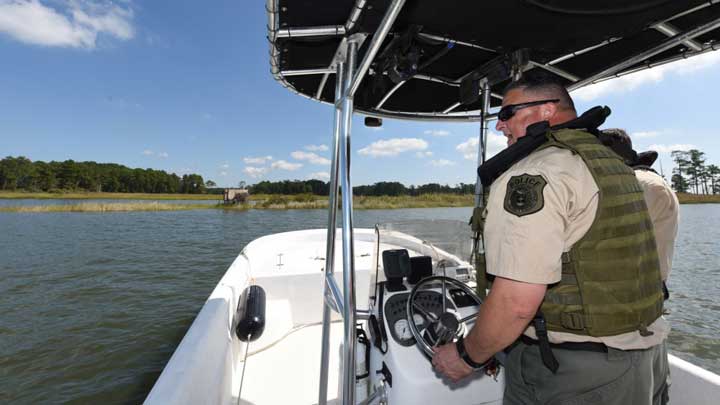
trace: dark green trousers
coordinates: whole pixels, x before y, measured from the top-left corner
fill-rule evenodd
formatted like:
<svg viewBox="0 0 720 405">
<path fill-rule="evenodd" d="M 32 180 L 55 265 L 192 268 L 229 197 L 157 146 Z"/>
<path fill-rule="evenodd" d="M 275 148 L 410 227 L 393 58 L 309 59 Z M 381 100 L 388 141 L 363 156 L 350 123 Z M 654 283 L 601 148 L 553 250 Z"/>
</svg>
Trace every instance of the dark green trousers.
<svg viewBox="0 0 720 405">
<path fill-rule="evenodd" d="M 504 396 L 504 405 L 531 404 L 559 404 L 646 405 L 663 405 L 668 403 L 669 367 L 665 343 L 645 350 L 637 350 L 623 351 L 610 348 L 607 353 L 601 352 L 553 349 L 553 353 L 559 362 L 557 373 L 553 374 L 543 365 L 537 345 L 528 345 L 519 341 L 506 358 L 506 386 Z"/>
</svg>

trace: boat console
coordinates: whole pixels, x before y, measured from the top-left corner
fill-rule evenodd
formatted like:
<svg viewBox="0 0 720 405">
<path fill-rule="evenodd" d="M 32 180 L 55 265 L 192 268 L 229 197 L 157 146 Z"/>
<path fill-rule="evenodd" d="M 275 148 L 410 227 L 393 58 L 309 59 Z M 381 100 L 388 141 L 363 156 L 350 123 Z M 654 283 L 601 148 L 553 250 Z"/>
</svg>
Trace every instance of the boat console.
<svg viewBox="0 0 720 405">
<path fill-rule="evenodd" d="M 474 324 L 481 301 L 475 293 L 471 267 L 448 253 L 431 247 L 435 258 L 405 249 L 387 249 L 378 252 L 382 259 L 382 276 L 378 275 L 370 302 L 370 317 L 363 326 L 369 337 L 367 344 L 356 345 L 359 352 L 358 358 L 369 358 L 367 370 L 356 370 L 359 376 L 367 375 L 368 382 L 359 380 L 357 398 L 361 399 L 380 385 L 384 385 L 388 403 L 439 403 L 447 401 L 466 404 L 501 403 L 504 384 L 503 376 L 480 371 L 471 377 L 458 383 L 443 378 L 433 370 L 430 360 L 433 346 L 452 342 L 467 334 Z"/>
</svg>

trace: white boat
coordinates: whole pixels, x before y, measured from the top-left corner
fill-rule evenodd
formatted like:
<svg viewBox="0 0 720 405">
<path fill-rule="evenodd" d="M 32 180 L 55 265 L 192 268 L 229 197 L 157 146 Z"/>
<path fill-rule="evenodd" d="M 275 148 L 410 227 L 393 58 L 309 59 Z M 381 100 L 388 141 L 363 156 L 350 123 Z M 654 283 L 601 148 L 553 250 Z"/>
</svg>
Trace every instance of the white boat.
<svg viewBox="0 0 720 405">
<path fill-rule="evenodd" d="M 570 90 L 603 80 L 718 49 L 720 34 L 720 1 L 701 1 L 589 2 L 547 1 L 449 2 L 338 0 L 293 1 L 267 0 L 272 73 L 281 84 L 298 94 L 335 105 L 328 228 L 267 235 L 247 244 L 215 288 L 146 399 L 145 404 L 413 404 L 417 403 L 502 404 L 504 377 L 501 366 L 456 384 L 441 378 L 432 370 L 427 354 L 432 340 L 445 332 L 437 318 L 446 313 L 461 324 L 454 332 L 461 334 L 469 329 L 480 302 L 473 292 L 475 276 L 470 258 L 478 246 L 478 236 L 465 224 L 442 221 L 379 225 L 374 229 L 353 229 L 351 196 L 338 190 L 351 190 L 349 144 L 353 111 L 374 118 L 480 121 L 479 163 L 484 162 L 487 123 L 495 117 L 490 110 L 500 102 L 495 95 L 510 80 L 528 69 L 543 69 L 565 79 Z M 672 404 L 715 404 L 720 396 L 720 376 L 670 355 L 672 382 L 670 394 Z M 338 229 L 337 204 L 341 205 Z M 479 181 L 476 195 L 483 195 Z"/>
</svg>

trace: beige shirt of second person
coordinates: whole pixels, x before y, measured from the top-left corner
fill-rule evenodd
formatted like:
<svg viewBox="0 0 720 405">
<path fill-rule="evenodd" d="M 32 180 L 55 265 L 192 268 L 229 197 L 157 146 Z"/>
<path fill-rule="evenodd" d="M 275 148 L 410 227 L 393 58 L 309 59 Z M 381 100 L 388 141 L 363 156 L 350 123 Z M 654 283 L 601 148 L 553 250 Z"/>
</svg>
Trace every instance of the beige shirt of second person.
<svg viewBox="0 0 720 405">
<path fill-rule="evenodd" d="M 493 182 L 488 201 L 484 237 L 488 273 L 496 276 L 523 282 L 541 284 L 552 284 L 561 280 L 561 254 L 569 250 L 589 229 L 594 219 L 597 209 L 599 190 L 591 174 L 580 157 L 567 150 L 551 147 L 534 153 L 518 162 Z M 575 334 L 549 331 L 549 338 L 552 343 L 573 342 L 601 342 L 608 346 L 622 350 L 645 349 L 661 343 L 668 335 L 670 328 L 668 322 L 661 317 L 647 328 L 654 333 L 644 338 L 637 332 L 630 332 L 618 335 L 599 338 Z M 505 210 L 504 203 L 507 185 L 511 177 L 525 174 L 542 176 L 548 182 L 543 191 L 544 205 L 540 211 L 519 217 Z M 531 338 L 536 338 L 534 328 L 530 325 L 524 333 Z"/>
<path fill-rule="evenodd" d="M 666 282 L 672 269 L 672 262 L 674 250 L 674 243 L 678 232 L 679 216 L 679 203 L 676 194 L 659 174 L 650 171 L 642 170 L 636 170 L 635 173 L 644 193 L 644 197 L 648 207 L 648 211 L 654 228 L 662 278 Z"/>
</svg>

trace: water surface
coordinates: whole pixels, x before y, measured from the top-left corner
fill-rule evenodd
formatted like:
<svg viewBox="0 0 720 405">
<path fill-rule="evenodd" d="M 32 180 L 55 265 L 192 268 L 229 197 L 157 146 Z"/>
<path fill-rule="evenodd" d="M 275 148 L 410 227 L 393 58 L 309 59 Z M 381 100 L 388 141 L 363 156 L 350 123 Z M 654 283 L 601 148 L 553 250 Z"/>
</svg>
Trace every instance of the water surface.
<svg viewBox="0 0 720 405">
<path fill-rule="evenodd" d="M 257 237 L 277 232 L 325 227 L 328 215 L 324 210 L 250 211 L 195 210 L 170 212 L 68 213 L 0 213 L 0 389 L 0 403 L 89 403 L 120 404 L 141 402 L 210 293 L 243 246 Z M 669 318 L 674 326 L 669 343 L 674 354 L 719 373 L 720 341 L 720 283 L 720 205 L 681 206 L 683 218 L 670 285 L 672 295 Z M 435 208 L 430 209 L 377 210 L 357 211 L 354 218 L 357 227 L 371 227 L 376 223 L 418 219 L 453 219 L 467 221 L 471 208 Z"/>
</svg>

